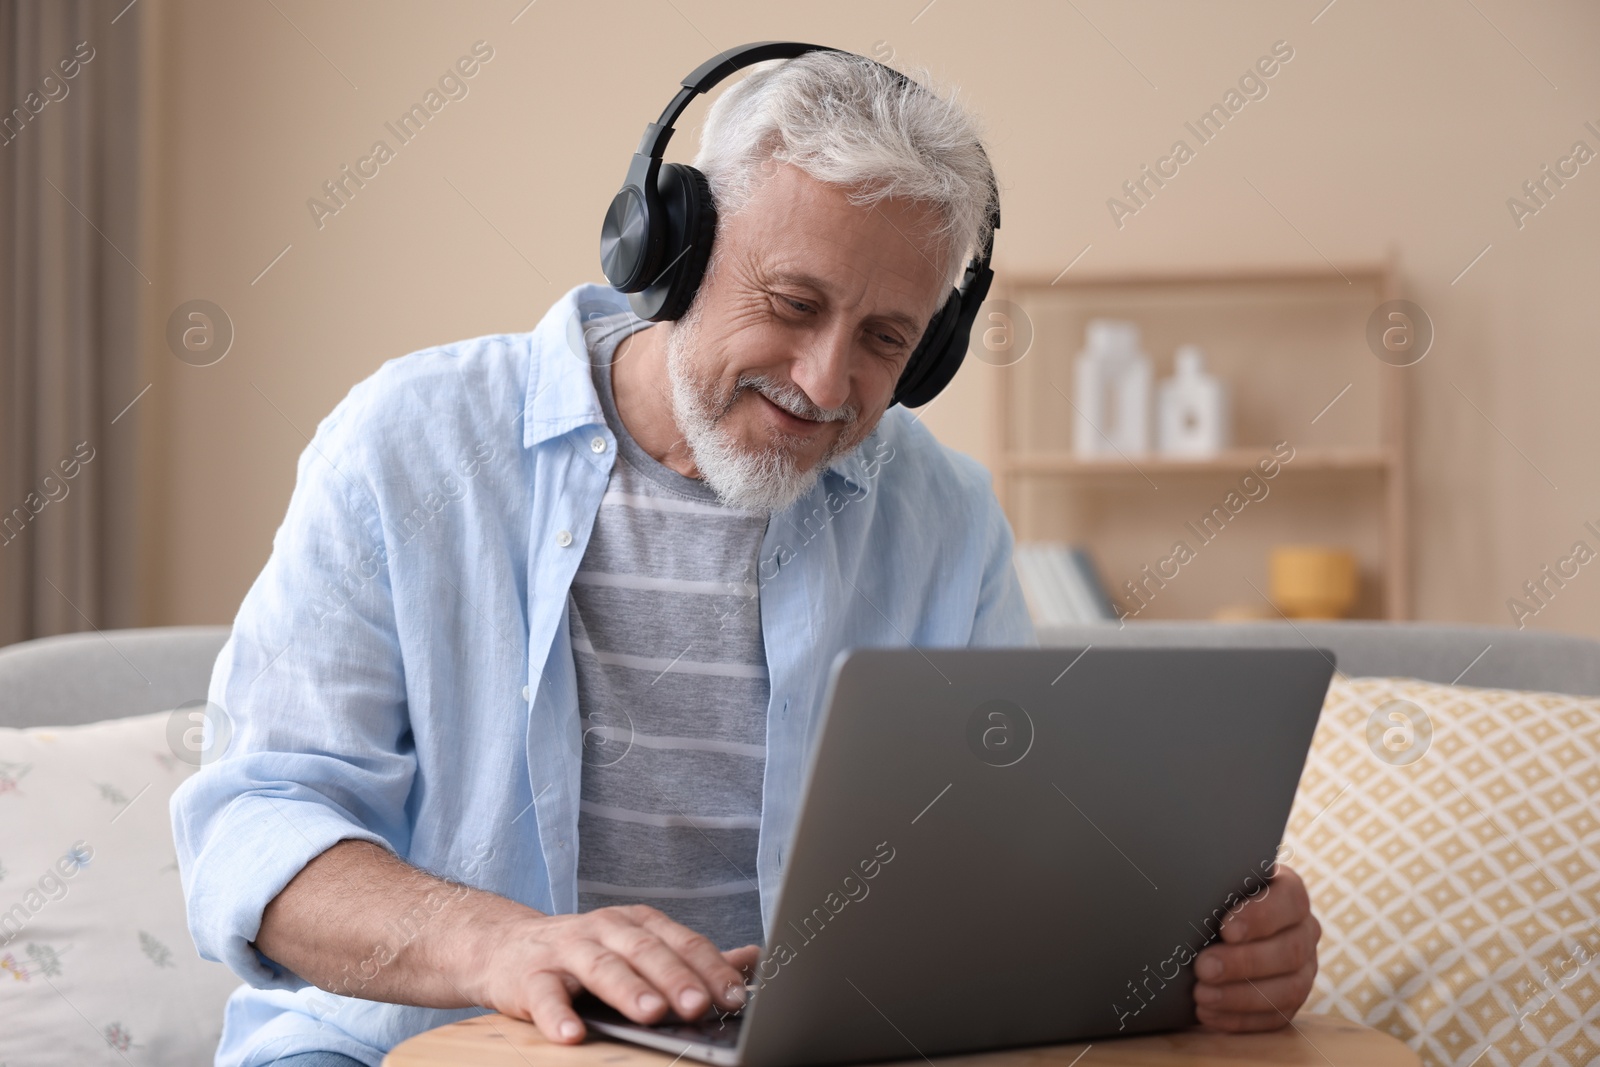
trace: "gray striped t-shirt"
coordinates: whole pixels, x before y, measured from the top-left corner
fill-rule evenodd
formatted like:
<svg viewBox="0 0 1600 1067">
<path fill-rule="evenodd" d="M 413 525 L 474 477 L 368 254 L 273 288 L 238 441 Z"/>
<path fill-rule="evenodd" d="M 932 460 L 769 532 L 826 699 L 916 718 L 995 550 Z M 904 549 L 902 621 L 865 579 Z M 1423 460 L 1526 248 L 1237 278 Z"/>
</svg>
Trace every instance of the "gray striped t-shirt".
<svg viewBox="0 0 1600 1067">
<path fill-rule="evenodd" d="M 765 754 L 769 688 L 757 595 L 757 558 L 768 521 L 765 513 L 724 508 L 708 486 L 658 463 L 636 443 L 617 415 L 609 368 L 621 338 L 650 324 L 627 311 L 585 324 L 594 382 L 619 449 L 586 551 L 571 587 L 568 607 L 584 741 L 579 814 L 578 910 L 633 903 L 647 903 L 726 949 L 764 941 L 755 873 Z"/>
</svg>

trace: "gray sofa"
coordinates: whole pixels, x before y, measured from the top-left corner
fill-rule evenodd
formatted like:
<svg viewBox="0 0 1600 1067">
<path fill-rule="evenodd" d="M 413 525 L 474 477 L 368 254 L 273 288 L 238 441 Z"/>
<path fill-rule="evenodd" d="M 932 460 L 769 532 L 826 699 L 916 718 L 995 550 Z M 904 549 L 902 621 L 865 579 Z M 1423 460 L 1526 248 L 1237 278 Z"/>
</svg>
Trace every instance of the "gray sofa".
<svg viewBox="0 0 1600 1067">
<path fill-rule="evenodd" d="M 192 626 L 75 633 L 18 643 L 0 649 L 0 727 L 70 726 L 161 711 L 206 698 L 212 666 L 231 629 L 223 626 Z"/>
<path fill-rule="evenodd" d="M 1061 647 L 1186 645 L 1216 647 L 1261 646 L 1320 647 L 1331 653 L 1348 676 L 1402 676 L 1446 683 L 1600 696 L 1600 641 L 1567 635 L 1436 624 L 1309 623 L 1144 623 L 1054 628 L 1040 632 L 1042 644 Z M 0 648 L 0 727 L 67 726 L 146 714 L 204 701 L 214 660 L 230 632 L 224 627 L 187 627 L 65 635 Z M 195 983 L 186 997 L 188 1016 L 205 1016 L 195 1025 L 220 1026 L 221 1004 L 238 980 L 222 966 L 194 959 Z M 149 1026 L 139 1035 L 142 1041 L 175 1045 L 187 1035 L 193 1048 L 163 1061 L 183 1067 L 209 1062 L 215 1036 L 198 1043 L 176 1022 L 167 1034 Z M 171 901 L 181 916 L 181 900 Z M 178 894 L 175 884 L 163 891 Z"/>
<path fill-rule="evenodd" d="M 1600 696 L 1600 641 L 1575 635 L 1474 625 L 1359 621 L 1231 622 L 1145 622 L 1041 628 L 1038 634 L 1043 645 L 1080 647 L 1087 646 L 1318 647 L 1333 652 L 1339 671 L 1349 677 L 1409 677 L 1437 683 L 1522 690 L 1537 690 L 1583 696 Z"/>
</svg>

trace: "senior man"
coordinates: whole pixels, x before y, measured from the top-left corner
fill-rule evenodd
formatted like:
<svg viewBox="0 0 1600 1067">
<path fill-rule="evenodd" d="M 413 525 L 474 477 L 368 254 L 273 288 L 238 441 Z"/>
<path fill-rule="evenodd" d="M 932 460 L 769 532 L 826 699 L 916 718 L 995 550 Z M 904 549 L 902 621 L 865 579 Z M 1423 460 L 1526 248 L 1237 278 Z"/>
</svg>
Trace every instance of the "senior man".
<svg viewBox="0 0 1600 1067">
<path fill-rule="evenodd" d="M 1019 645 L 1036 643 L 1011 562 L 1012 535 L 981 466 L 941 445 L 893 398 L 900 377 L 965 257 L 985 244 L 997 190 L 972 117 L 957 105 L 862 57 L 820 50 L 754 72 L 727 90 L 709 111 L 696 161 L 719 208 L 709 265 L 677 321 L 641 320 L 615 289 L 580 285 L 555 304 L 531 333 L 484 336 L 392 359 L 334 408 L 300 459 L 295 489 L 267 565 L 245 598 L 213 675 L 211 697 L 235 726 L 230 750 L 180 787 L 171 808 L 196 945 L 247 980 L 229 1001 L 218 1064 L 370 1065 L 402 1038 L 486 1007 L 532 1021 L 554 1042 L 583 1038 L 570 998 L 586 988 L 640 1023 L 738 1008 L 772 908 L 799 802 L 804 757 L 833 655 L 856 645 Z M 1220 1029 L 1282 1026 L 1310 993 L 1319 929 L 1300 878 L 1281 866 L 1269 891 L 1241 907 L 1196 962 L 1198 1018 Z"/>
</svg>

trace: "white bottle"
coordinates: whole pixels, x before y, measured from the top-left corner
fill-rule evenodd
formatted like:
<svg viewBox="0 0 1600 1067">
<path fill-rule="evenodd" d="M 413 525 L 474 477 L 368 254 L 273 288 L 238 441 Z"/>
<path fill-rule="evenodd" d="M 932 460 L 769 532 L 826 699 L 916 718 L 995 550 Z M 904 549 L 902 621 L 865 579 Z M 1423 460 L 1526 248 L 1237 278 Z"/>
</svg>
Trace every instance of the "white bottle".
<svg viewBox="0 0 1600 1067">
<path fill-rule="evenodd" d="M 1159 384 L 1157 394 L 1157 430 L 1158 450 L 1165 455 L 1186 458 L 1204 458 L 1213 456 L 1228 446 L 1228 395 L 1223 382 L 1205 372 L 1202 349 L 1191 344 L 1180 347 L 1175 358 L 1176 374 Z"/>
<path fill-rule="evenodd" d="M 1099 318 L 1088 321 L 1085 346 L 1075 364 L 1075 392 L 1074 451 L 1081 456 L 1131 456 L 1148 452 L 1150 443 L 1149 422 L 1151 362 L 1141 349 L 1138 326 L 1131 322 Z"/>
</svg>

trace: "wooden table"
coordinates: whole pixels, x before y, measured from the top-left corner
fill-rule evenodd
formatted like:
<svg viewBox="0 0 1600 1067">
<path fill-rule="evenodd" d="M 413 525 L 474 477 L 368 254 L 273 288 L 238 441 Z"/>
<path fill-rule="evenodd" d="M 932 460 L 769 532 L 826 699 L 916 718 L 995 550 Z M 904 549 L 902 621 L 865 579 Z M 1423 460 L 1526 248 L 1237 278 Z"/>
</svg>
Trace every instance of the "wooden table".
<svg viewBox="0 0 1600 1067">
<path fill-rule="evenodd" d="M 1331 1067 L 1419 1067 L 1420 1060 L 1406 1045 L 1391 1036 L 1333 1016 L 1301 1014 L 1286 1029 L 1250 1034 L 1226 1034 L 1198 1029 L 1158 1035 L 944 1057 L 939 1061 L 952 1067 L 1177 1067 L 1260 1067 L 1267 1064 Z M 633 1045 L 594 1037 L 577 1046 L 562 1046 L 545 1041 L 533 1025 L 496 1014 L 485 1014 L 420 1034 L 396 1046 L 383 1060 L 384 1067 L 573 1067 L 663 1067 L 673 1061 L 672 1055 Z M 915 1058 L 904 1061 L 905 1067 L 920 1067 L 925 1061 Z"/>
</svg>

